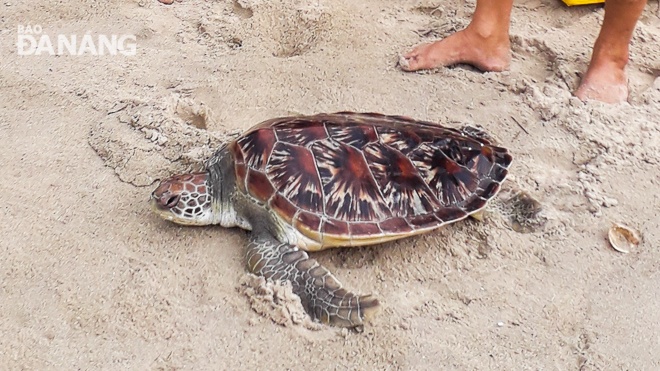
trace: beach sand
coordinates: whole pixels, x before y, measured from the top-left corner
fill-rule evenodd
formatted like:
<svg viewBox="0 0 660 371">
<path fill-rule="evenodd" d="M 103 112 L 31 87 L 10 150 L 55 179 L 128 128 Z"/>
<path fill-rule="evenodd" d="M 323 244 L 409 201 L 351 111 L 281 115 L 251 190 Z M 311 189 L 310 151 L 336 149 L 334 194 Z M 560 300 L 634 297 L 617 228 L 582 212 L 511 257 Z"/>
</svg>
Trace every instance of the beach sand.
<svg viewBox="0 0 660 371">
<path fill-rule="evenodd" d="M 513 10 L 511 32 L 513 59 L 510 72 L 484 74 L 464 65 L 423 73 L 404 73 L 395 66 L 400 53 L 421 42 L 439 39 L 468 24 L 475 1 L 309 0 L 182 0 L 166 7 L 155 0 L 24 2 L 0 1 L 0 211 L 0 370 L 261 370 L 310 369 L 485 370 L 660 370 L 660 21 L 657 0 L 649 2 L 633 36 L 629 69 L 631 102 L 617 105 L 578 101 L 572 94 L 586 68 L 604 13 L 601 5 L 570 8 L 555 0 L 517 0 Z M 159 178 L 198 167 L 221 142 L 263 120 L 279 116 L 348 110 L 403 115 L 453 126 L 481 126 L 515 157 L 502 194 L 489 207 L 484 221 L 466 220 L 429 234 L 371 247 L 338 249 L 312 254 L 352 291 L 377 295 L 384 309 L 360 332 L 315 325 L 301 317 L 299 305 L 286 288 L 248 277 L 243 263 L 247 234 L 239 229 L 175 226 L 153 215 L 147 201 Z M 38 25 L 54 40 L 60 35 L 136 35 L 136 55 L 17 55 L 18 25 Z M 612 223 L 623 223 L 640 231 L 641 243 L 626 255 L 612 249 L 605 238 Z M 541 204 L 531 214 L 514 201 L 517 194 L 527 194 Z"/>
</svg>

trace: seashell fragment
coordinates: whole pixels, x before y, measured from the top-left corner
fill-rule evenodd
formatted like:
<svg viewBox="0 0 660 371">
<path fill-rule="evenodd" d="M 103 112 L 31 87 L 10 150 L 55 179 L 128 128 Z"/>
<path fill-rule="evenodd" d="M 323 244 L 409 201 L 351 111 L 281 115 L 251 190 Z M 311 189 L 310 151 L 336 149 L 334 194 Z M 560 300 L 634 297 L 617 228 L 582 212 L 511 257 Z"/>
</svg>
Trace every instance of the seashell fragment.
<svg viewBox="0 0 660 371">
<path fill-rule="evenodd" d="M 639 236 L 637 232 L 633 229 L 621 224 L 615 223 L 610 229 L 608 233 L 608 238 L 610 243 L 615 250 L 622 253 L 629 253 L 632 248 L 636 247 L 639 243 Z"/>
</svg>

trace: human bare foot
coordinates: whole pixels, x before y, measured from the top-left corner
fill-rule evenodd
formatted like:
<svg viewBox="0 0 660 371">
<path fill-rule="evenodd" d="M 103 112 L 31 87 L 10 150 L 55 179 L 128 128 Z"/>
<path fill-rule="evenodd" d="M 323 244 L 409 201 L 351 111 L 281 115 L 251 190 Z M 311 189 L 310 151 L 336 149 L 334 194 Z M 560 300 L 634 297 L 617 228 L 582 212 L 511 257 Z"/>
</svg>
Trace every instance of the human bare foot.
<svg viewBox="0 0 660 371">
<path fill-rule="evenodd" d="M 624 68 L 618 63 L 607 61 L 592 61 L 587 72 L 583 78 L 580 85 L 575 94 L 582 101 L 589 99 L 597 100 L 602 102 L 611 104 L 623 102 L 628 99 L 629 91 Z"/>
<path fill-rule="evenodd" d="M 413 71 L 436 68 L 461 63 L 469 64 L 483 71 L 502 71 L 508 69 L 511 61 L 508 34 L 493 36 L 482 36 L 468 28 L 466 30 L 460 31 L 434 43 L 419 45 L 402 57 L 399 62 L 402 69 L 406 71 Z"/>
<path fill-rule="evenodd" d="M 164 4 L 169 5 L 173 3 L 175 1 L 173 0 L 157 0 L 160 2 Z"/>
<path fill-rule="evenodd" d="M 625 71 L 625 67 L 628 62 L 630 41 L 637 22 L 646 4 L 647 0 L 611 0 L 606 2 L 603 24 L 598 37 L 594 45 L 592 57 L 589 67 L 580 85 L 575 94 L 580 100 L 593 99 L 608 103 L 619 103 L 627 100 L 629 93 Z"/>
</svg>

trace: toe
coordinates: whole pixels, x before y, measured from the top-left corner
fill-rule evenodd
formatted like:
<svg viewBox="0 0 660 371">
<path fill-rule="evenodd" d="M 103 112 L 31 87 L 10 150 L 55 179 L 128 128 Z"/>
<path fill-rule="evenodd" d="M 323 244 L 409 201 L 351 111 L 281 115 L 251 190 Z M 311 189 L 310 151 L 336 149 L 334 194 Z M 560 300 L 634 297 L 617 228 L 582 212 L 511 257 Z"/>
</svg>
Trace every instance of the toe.
<svg viewBox="0 0 660 371">
<path fill-rule="evenodd" d="M 424 63 L 424 59 L 419 55 L 415 55 L 407 58 L 407 56 L 400 58 L 399 64 L 403 70 L 411 72 L 426 68 Z"/>
<path fill-rule="evenodd" d="M 422 44 L 415 47 L 404 55 L 404 57 L 408 59 L 411 58 L 418 56 L 420 53 L 420 49 L 426 44 Z"/>
<path fill-rule="evenodd" d="M 399 61 L 399 64 L 403 70 L 408 71 L 416 71 L 420 69 L 426 68 L 424 61 L 424 52 L 429 44 L 420 44 L 402 56 Z"/>
<path fill-rule="evenodd" d="M 414 71 L 413 67 L 410 66 L 415 64 L 416 58 L 412 57 L 401 56 L 399 60 L 399 65 L 402 70 L 407 71 Z"/>
<path fill-rule="evenodd" d="M 399 58 L 398 62 L 398 66 L 403 70 L 405 71 L 409 71 L 409 63 L 405 56 L 401 55 Z"/>
</svg>

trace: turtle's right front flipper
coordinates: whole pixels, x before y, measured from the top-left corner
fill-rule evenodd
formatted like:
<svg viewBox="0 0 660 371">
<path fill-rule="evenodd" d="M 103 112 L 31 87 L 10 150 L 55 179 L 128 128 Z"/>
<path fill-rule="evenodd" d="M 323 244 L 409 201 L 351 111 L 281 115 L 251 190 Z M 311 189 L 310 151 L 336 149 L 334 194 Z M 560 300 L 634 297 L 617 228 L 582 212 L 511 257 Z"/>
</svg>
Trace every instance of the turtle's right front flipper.
<svg viewBox="0 0 660 371">
<path fill-rule="evenodd" d="M 307 253 L 294 246 L 280 242 L 271 236 L 267 235 L 253 237 L 248 245 L 247 256 L 248 268 L 252 273 L 263 276 L 268 279 L 290 281 L 293 288 L 293 292 L 299 296 L 304 307 L 313 318 L 327 324 L 342 327 L 355 327 L 363 324 L 365 320 L 375 313 L 379 306 L 378 300 L 371 295 L 358 296 L 345 290 L 332 274 L 315 260 L 309 257 Z"/>
</svg>

